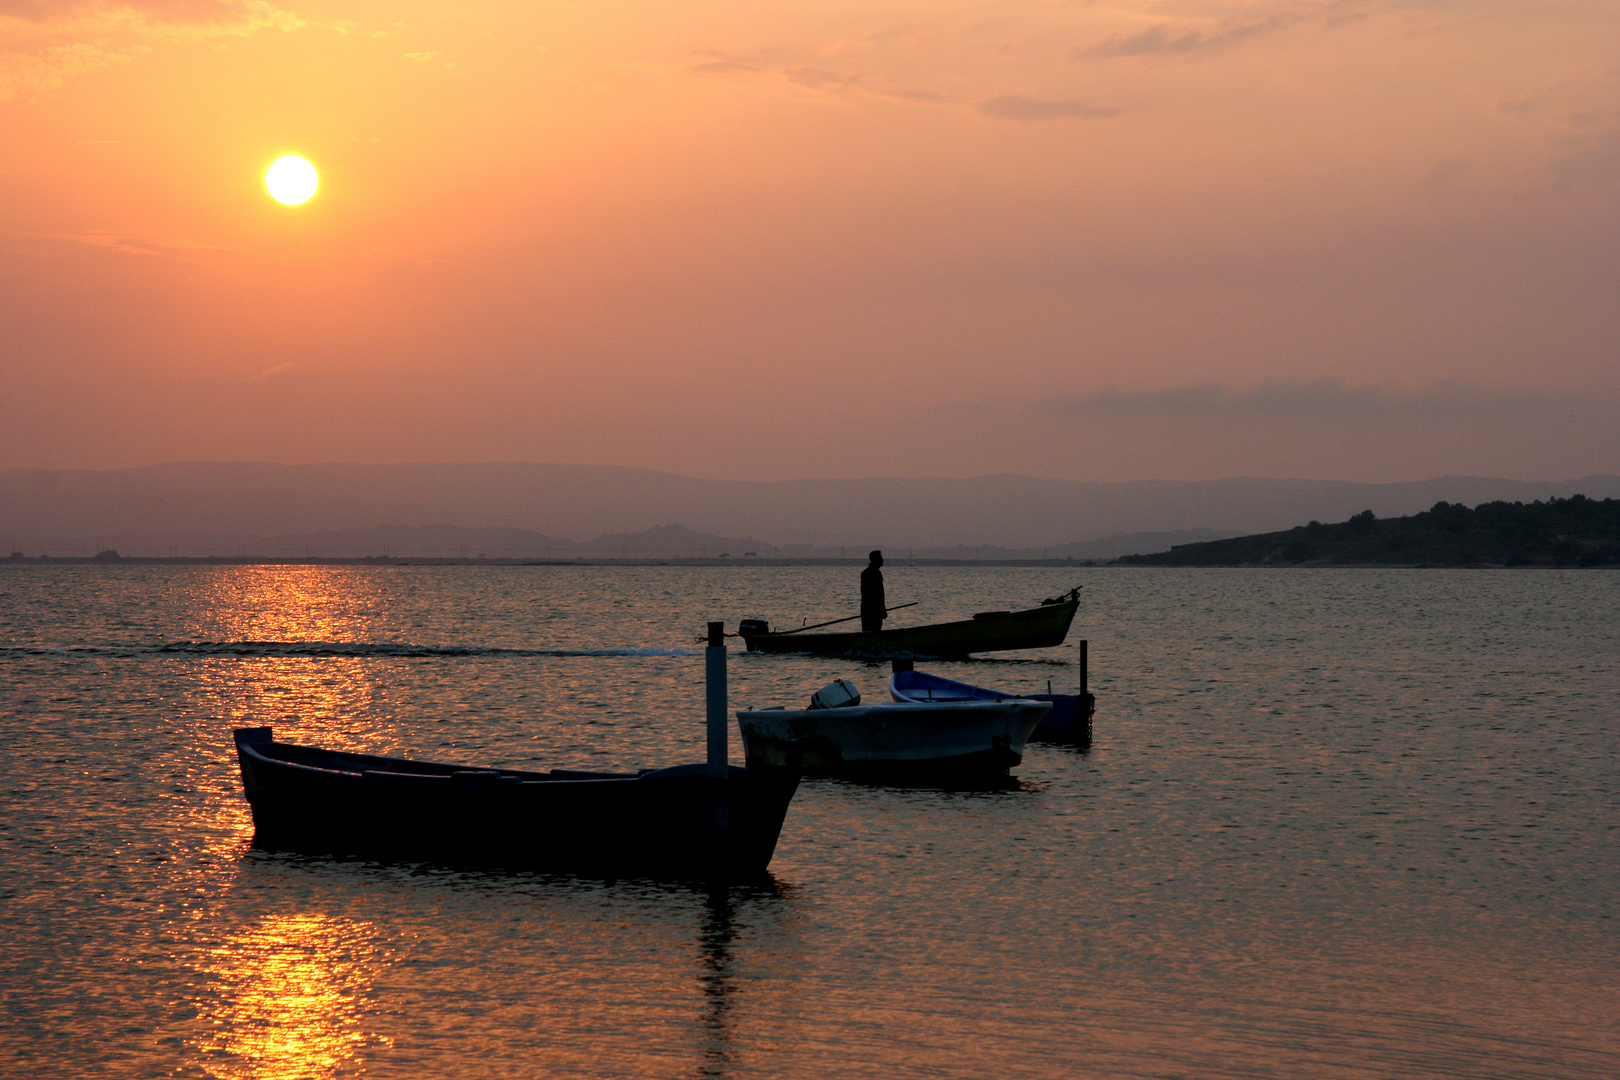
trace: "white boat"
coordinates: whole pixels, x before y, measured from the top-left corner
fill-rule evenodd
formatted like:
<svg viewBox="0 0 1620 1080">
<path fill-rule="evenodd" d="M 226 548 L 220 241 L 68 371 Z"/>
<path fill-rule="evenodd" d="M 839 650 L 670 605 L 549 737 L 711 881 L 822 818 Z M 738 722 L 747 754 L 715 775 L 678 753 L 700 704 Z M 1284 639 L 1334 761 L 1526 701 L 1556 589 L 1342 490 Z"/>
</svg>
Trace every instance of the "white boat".
<svg viewBox="0 0 1620 1080">
<path fill-rule="evenodd" d="M 1051 707 L 1051 702 L 1011 698 L 998 701 L 911 702 L 801 709 L 770 708 L 737 712 L 748 768 L 785 764 L 796 744 L 801 751 L 805 772 L 823 774 L 932 772 L 1003 773 L 1020 762 L 1026 742 Z"/>
</svg>

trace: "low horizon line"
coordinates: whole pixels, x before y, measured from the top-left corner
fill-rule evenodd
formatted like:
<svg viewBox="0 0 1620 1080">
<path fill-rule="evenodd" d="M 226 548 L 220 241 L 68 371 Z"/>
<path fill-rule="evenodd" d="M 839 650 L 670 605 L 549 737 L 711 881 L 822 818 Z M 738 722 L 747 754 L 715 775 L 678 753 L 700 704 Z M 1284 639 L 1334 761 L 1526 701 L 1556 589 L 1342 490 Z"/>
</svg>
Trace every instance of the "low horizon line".
<svg viewBox="0 0 1620 1080">
<path fill-rule="evenodd" d="M 1231 475 L 1193 479 L 1148 477 L 1120 480 L 1081 479 L 1006 471 L 955 476 L 934 474 L 874 474 L 843 476 L 806 476 L 754 479 L 697 475 L 644 466 L 520 459 L 494 459 L 471 461 L 440 461 L 418 460 L 387 462 L 332 460 L 293 463 L 250 459 L 192 459 L 186 458 L 117 466 L 59 466 L 25 465 L 0 466 L 0 473 L 118 473 L 186 466 L 244 466 L 286 469 L 312 469 L 336 467 L 367 469 L 426 468 L 471 468 L 501 466 L 519 466 L 635 472 L 714 483 L 755 484 L 820 483 L 886 481 L 940 481 L 955 482 L 1009 478 L 1054 483 L 1100 485 L 1157 484 L 1200 484 L 1244 482 L 1301 483 L 1383 486 L 1469 480 L 1521 483 L 1565 484 L 1598 479 L 1620 479 L 1620 472 L 1599 472 L 1562 478 L 1501 476 L 1484 474 L 1451 473 L 1398 480 L 1353 480 L 1299 476 Z"/>
</svg>

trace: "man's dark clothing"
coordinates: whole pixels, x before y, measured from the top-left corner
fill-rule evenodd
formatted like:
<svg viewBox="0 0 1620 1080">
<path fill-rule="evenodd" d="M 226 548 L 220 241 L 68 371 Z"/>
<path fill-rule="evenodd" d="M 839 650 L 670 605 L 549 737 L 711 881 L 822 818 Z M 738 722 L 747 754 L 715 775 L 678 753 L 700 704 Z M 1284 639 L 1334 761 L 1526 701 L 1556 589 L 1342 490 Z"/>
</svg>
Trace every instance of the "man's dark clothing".
<svg viewBox="0 0 1620 1080">
<path fill-rule="evenodd" d="M 878 565 L 871 564 L 861 572 L 861 619 L 863 631 L 869 632 L 881 630 L 887 611 L 882 571 Z"/>
</svg>

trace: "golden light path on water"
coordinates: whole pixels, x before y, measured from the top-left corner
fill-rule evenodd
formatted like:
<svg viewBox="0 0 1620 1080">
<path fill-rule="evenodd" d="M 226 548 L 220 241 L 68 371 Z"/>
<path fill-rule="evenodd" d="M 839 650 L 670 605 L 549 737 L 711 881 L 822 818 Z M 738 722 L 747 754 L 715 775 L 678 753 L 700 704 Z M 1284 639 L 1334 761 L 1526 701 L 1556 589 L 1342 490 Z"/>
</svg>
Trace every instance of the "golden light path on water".
<svg viewBox="0 0 1620 1080">
<path fill-rule="evenodd" d="M 324 1080 L 352 1066 L 365 1046 L 389 1046 L 388 1036 L 369 1033 L 363 1025 L 362 999 L 386 956 L 372 925 L 339 916 L 308 912 L 267 914 L 254 926 L 229 936 L 200 965 L 214 989 L 202 1005 L 204 1033 L 194 1041 L 209 1074 L 222 1080 Z M 363 614 L 377 602 L 364 577 L 325 568 L 255 567 L 214 573 L 199 592 L 198 633 L 220 643 L 370 641 L 373 628 Z M 335 732 L 373 710 L 376 682 L 363 659 L 264 655 L 245 665 L 239 659 L 211 658 L 197 664 L 193 691 L 214 703 L 234 728 L 293 720 L 301 730 Z"/>
<path fill-rule="evenodd" d="M 386 1037 L 369 1036 L 363 1026 L 360 1000 L 371 985 L 373 970 L 387 959 L 377 949 L 374 930 L 370 925 L 313 914 L 268 916 L 255 926 L 229 938 L 212 952 L 204 971 L 214 979 L 216 997 L 206 1005 L 202 1020 L 211 1032 L 197 1041 L 208 1073 L 223 1080 L 324 1080 L 353 1062 L 368 1043 L 388 1046 Z"/>
<path fill-rule="evenodd" d="M 375 715 L 379 690 L 376 664 L 360 657 L 276 655 L 276 647 L 283 644 L 338 644 L 375 641 L 378 632 L 371 615 L 382 602 L 371 580 L 336 567 L 249 567 L 242 573 L 222 570 L 207 582 L 195 633 L 208 642 L 241 643 L 246 657 L 210 657 L 198 663 L 195 690 L 215 702 L 221 714 L 230 718 L 233 726 L 295 725 L 306 742 L 330 736 L 354 737 L 357 719 Z M 259 655 L 254 655 L 254 643 L 269 643 Z"/>
</svg>

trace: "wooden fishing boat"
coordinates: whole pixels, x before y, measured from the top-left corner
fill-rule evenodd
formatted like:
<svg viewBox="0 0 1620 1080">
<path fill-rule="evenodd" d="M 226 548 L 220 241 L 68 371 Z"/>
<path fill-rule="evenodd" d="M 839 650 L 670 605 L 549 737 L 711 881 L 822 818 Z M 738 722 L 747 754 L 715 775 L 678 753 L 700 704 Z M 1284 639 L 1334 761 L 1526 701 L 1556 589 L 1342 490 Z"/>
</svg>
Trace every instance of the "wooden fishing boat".
<svg viewBox="0 0 1620 1080">
<path fill-rule="evenodd" d="M 1091 738 L 1091 718 L 1095 710 L 1094 695 L 1084 691 L 1077 695 L 1052 693 L 1049 684 L 1047 693 L 1018 694 L 981 687 L 914 670 L 898 661 L 889 681 L 889 690 L 893 701 L 915 703 L 989 701 L 995 702 L 1019 699 L 1048 702 L 1051 708 L 1031 734 L 1031 739 L 1071 742 L 1089 745 Z"/>
<path fill-rule="evenodd" d="M 1063 644 L 1079 605 L 1077 591 L 1028 610 L 979 613 L 969 620 L 867 632 L 808 633 L 791 631 L 771 632 L 767 624 L 759 620 L 744 620 L 738 629 L 749 651 L 769 653 L 797 653 L 878 658 L 901 657 L 959 659 L 975 653 L 1051 647 Z"/>
<path fill-rule="evenodd" d="M 832 708 L 746 710 L 736 713 L 749 768 L 783 765 L 796 746 L 802 754 L 803 769 L 808 773 L 883 777 L 917 774 L 1002 774 L 1020 762 L 1028 737 L 1051 707 L 1049 703 L 1010 697 L 1001 701 L 955 701 L 947 703 L 888 703 Z"/>
<path fill-rule="evenodd" d="M 548 772 L 490 769 L 333 751 L 274 741 L 270 727 L 234 731 L 246 797 L 252 808 L 257 844 L 316 853 L 414 858 L 663 877 L 756 876 L 766 871 L 801 773 L 791 752 L 770 767 L 731 768 L 711 779 L 705 763 L 628 773 L 552 770 Z"/>
</svg>

